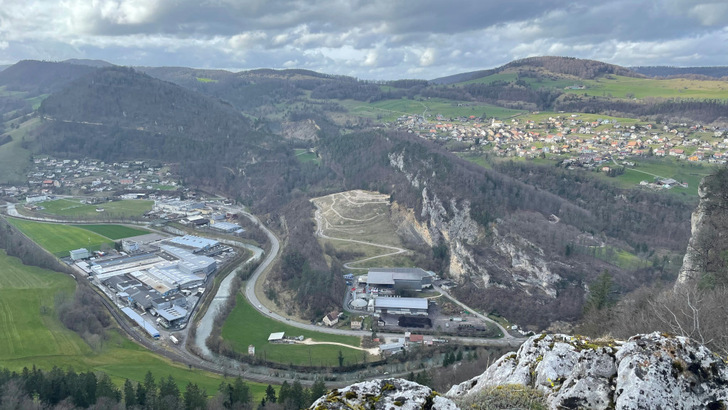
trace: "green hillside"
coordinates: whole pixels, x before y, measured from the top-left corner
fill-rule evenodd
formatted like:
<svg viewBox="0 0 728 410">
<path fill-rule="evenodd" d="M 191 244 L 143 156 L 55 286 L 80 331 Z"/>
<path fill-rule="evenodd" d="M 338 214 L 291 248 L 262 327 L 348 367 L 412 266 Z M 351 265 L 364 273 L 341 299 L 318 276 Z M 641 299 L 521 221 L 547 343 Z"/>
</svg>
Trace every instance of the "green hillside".
<svg viewBox="0 0 728 410">
<path fill-rule="evenodd" d="M 99 349 L 94 350 L 75 333 L 65 328 L 56 316 L 54 302 L 58 294 L 70 296 L 74 291 L 76 285 L 73 279 L 66 275 L 22 264 L 17 258 L 7 256 L 4 250 L 0 250 L 0 347 L 0 365 L 19 372 L 24 367 L 36 366 L 48 370 L 55 366 L 81 371 L 96 370 L 109 374 L 118 386 L 126 379 L 142 382 L 148 370 L 158 379 L 172 375 L 182 390 L 190 382 L 196 383 L 205 389 L 209 395 L 214 394 L 223 378 L 200 370 L 192 370 L 187 367 L 157 356 L 129 340 L 115 330 L 109 331 L 109 338 L 102 342 Z M 248 382 L 256 401 L 263 397 L 266 385 Z"/>
</svg>

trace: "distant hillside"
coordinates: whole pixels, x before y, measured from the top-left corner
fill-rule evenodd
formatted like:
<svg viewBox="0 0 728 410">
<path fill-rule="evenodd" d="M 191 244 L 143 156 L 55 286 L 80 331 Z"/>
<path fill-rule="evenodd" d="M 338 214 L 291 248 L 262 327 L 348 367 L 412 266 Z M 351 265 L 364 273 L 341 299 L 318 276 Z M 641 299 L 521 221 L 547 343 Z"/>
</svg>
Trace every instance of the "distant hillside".
<svg viewBox="0 0 728 410">
<path fill-rule="evenodd" d="M 35 143 L 34 150 L 59 156 L 85 156 L 110 161 L 137 158 L 155 159 L 165 161 L 184 161 L 182 168 L 183 173 L 201 178 L 218 177 L 218 168 L 228 166 L 239 167 L 256 157 L 260 158 L 274 141 L 266 138 L 268 134 L 253 128 L 252 124 L 232 107 L 176 85 L 156 79 L 128 68 L 114 67 L 101 69 L 70 84 L 67 88 L 48 97 L 40 106 L 39 112 L 45 119 Z"/>
<path fill-rule="evenodd" d="M 428 81 L 433 84 L 445 85 L 459 83 L 468 81 L 489 76 L 498 72 L 499 68 L 494 69 L 482 70 L 477 71 L 462 73 L 444 77 L 438 78 Z"/>
<path fill-rule="evenodd" d="M 577 77 L 583 79 L 593 79 L 601 76 L 610 74 L 631 77 L 637 77 L 641 76 L 627 68 L 598 61 L 568 57 L 562 57 L 546 56 L 544 57 L 534 57 L 526 58 L 514 61 L 494 69 L 477 71 L 444 77 L 431 80 L 433 84 L 452 84 L 476 79 L 485 77 L 502 72 L 525 71 L 534 70 L 545 71 L 552 74 L 571 76 Z"/>
<path fill-rule="evenodd" d="M 0 65 L 0 71 L 2 71 L 11 66 L 9 65 Z"/>
<path fill-rule="evenodd" d="M 68 59 L 63 61 L 64 63 L 89 66 L 97 68 L 101 68 L 114 66 L 114 64 L 108 62 L 103 60 L 93 59 Z"/>
<path fill-rule="evenodd" d="M 60 90 L 65 85 L 95 70 L 93 67 L 65 63 L 24 60 L 13 65 L 0 72 L 0 86 L 5 86 L 8 90 L 15 91 L 22 91 L 27 92 L 31 95 L 36 95 L 49 93 Z"/>
<path fill-rule="evenodd" d="M 629 67 L 632 71 L 651 77 L 663 77 L 686 76 L 703 76 L 717 78 L 728 77 L 728 66 L 702 67 L 683 67 L 661 66 L 639 66 L 637 67 Z"/>
</svg>

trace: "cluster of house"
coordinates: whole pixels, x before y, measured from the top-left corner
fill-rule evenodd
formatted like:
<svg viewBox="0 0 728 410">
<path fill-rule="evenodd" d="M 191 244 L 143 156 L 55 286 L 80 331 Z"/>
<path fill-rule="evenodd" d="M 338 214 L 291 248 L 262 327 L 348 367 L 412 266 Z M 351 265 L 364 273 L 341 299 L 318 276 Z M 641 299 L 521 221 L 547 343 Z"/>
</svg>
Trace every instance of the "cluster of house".
<svg viewBox="0 0 728 410">
<path fill-rule="evenodd" d="M 554 116 L 540 121 L 512 119 L 508 121 L 492 119 L 488 122 L 473 116 L 446 121 L 440 115 L 434 122 L 417 115 L 403 116 L 397 120 L 397 126 L 423 138 L 469 142 L 471 151 L 484 150 L 491 151 L 500 156 L 536 157 L 550 154 L 578 157 L 584 154 L 592 154 L 599 160 L 623 159 L 630 156 L 671 156 L 690 161 L 704 161 L 712 163 L 725 164 L 728 160 L 728 129 L 689 124 L 659 125 L 647 123 L 625 126 L 612 119 L 581 120 L 579 113 L 566 116 Z"/>
<path fill-rule="evenodd" d="M 175 189 L 177 183 L 171 173 L 164 166 L 152 166 L 142 161 L 136 161 L 112 163 L 89 159 L 77 160 L 61 160 L 49 157 L 35 157 L 33 161 L 33 166 L 27 175 L 28 183 L 31 190 L 44 194 L 56 193 L 62 188 L 67 188 L 66 192 L 74 189 L 87 194 L 98 192 L 111 192 L 121 190 L 142 190 Z"/>
<path fill-rule="evenodd" d="M 84 249 L 70 251 L 70 256 L 77 268 L 89 275 L 96 285 L 106 287 L 116 301 L 140 315 L 147 313 L 156 318 L 156 324 L 169 329 L 181 328 L 187 321 L 189 302 L 204 290 L 203 286 L 209 276 L 215 272 L 218 266 L 218 261 L 222 262 L 234 250 L 211 239 L 188 235 L 180 237 L 167 238 L 157 234 L 148 234 L 121 241 L 123 252 L 111 252 L 105 256 L 91 258 L 91 253 Z M 136 321 L 136 317 L 126 315 Z"/>
</svg>

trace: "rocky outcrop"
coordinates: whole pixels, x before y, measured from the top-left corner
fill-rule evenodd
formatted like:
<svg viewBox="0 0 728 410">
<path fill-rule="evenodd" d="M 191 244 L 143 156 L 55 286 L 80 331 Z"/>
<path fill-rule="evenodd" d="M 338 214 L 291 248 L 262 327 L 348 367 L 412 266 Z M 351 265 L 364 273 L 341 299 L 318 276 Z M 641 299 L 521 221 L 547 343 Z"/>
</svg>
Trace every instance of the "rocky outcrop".
<svg viewBox="0 0 728 410">
<path fill-rule="evenodd" d="M 415 172 L 409 170 L 405 153 L 389 153 L 390 166 L 404 174 L 410 185 L 421 192 L 421 209 L 418 214 L 395 203 L 392 207 L 393 222 L 397 227 L 397 231 L 401 236 L 434 246 L 443 241 L 448 245 L 450 259 L 448 275 L 461 283 L 476 283 L 485 287 L 500 286 L 523 288 L 528 295 L 538 291 L 552 298 L 557 294 L 556 285 L 562 278 L 552 271 L 542 249 L 526 239 L 516 234 L 500 235 L 495 224 L 489 228 L 480 226 L 470 215 L 471 203 L 467 200 L 458 202 L 454 199 L 444 200 L 428 186 L 428 176 L 421 170 Z M 476 254 L 483 253 L 481 247 L 487 247 L 490 260 L 499 259 L 506 263 L 491 264 L 485 263 Z M 488 228 L 490 236 L 487 244 L 484 239 Z M 500 280 L 491 281 L 495 273 Z"/>
<path fill-rule="evenodd" d="M 700 248 L 701 246 L 700 242 L 701 230 L 705 225 L 707 204 L 709 200 L 706 190 L 701 188 L 699 192 L 700 201 L 696 209 L 691 216 L 691 237 L 685 254 L 683 260 L 683 264 L 681 268 L 676 282 L 676 286 L 681 286 L 697 280 L 702 272 L 704 272 L 704 265 L 702 261 Z"/>
<path fill-rule="evenodd" d="M 698 343 L 686 338 L 654 333 L 646 335 L 637 335 L 624 342 L 612 340 L 595 340 L 559 334 L 534 336 L 524 343 L 517 352 L 502 357 L 481 375 L 451 388 L 445 396 L 457 400 L 472 396 L 494 386 L 515 385 L 528 386 L 544 393 L 550 408 L 631 409 L 656 409 L 679 408 L 684 409 L 723 408 L 728 404 L 728 367 L 723 359 Z"/>
<path fill-rule="evenodd" d="M 341 389 L 336 389 L 318 399 L 310 406 L 310 410 L 341 409 L 366 409 L 376 410 L 383 409 L 419 410 L 423 409 L 444 410 L 454 410 L 458 408 L 453 401 L 440 395 L 429 388 L 410 381 L 399 379 L 383 379 L 358 383 Z"/>
</svg>

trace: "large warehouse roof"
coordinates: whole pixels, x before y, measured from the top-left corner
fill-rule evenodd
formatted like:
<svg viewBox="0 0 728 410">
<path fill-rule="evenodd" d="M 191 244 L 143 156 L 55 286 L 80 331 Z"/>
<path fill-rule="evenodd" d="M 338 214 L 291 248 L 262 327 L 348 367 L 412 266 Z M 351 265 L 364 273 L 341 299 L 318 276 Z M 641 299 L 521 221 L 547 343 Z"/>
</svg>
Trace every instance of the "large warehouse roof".
<svg viewBox="0 0 728 410">
<path fill-rule="evenodd" d="M 419 268 L 374 268 L 369 269 L 367 283 L 369 284 L 394 285 L 396 280 L 411 280 L 415 281 L 420 280 L 424 277 L 429 276 L 427 272 Z"/>
<path fill-rule="evenodd" d="M 378 297 L 374 299 L 375 303 L 375 308 L 380 309 L 413 309 L 428 310 L 428 300 L 423 298 L 409 298 L 401 297 L 397 298 L 389 297 Z"/>
<path fill-rule="evenodd" d="M 202 249 L 214 247 L 218 244 L 218 241 L 211 239 L 195 236 L 189 235 L 185 235 L 181 237 L 176 237 L 168 240 L 167 242 L 189 247 L 197 250 Z"/>
</svg>

